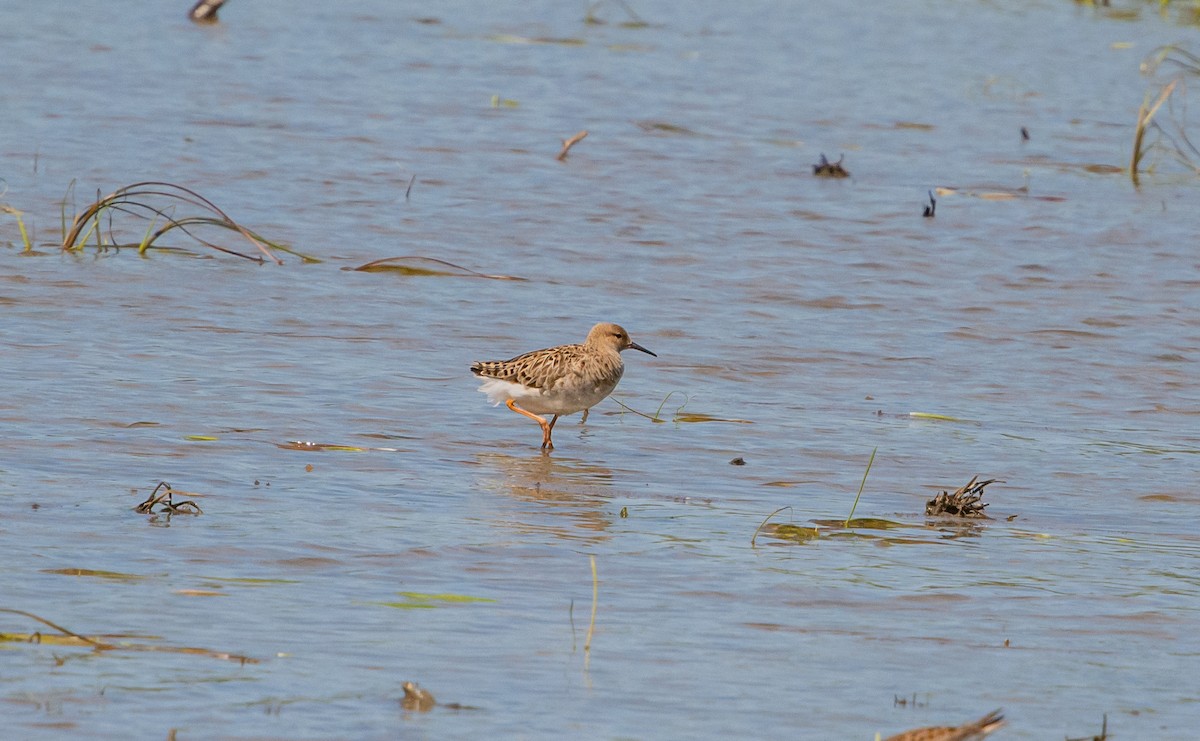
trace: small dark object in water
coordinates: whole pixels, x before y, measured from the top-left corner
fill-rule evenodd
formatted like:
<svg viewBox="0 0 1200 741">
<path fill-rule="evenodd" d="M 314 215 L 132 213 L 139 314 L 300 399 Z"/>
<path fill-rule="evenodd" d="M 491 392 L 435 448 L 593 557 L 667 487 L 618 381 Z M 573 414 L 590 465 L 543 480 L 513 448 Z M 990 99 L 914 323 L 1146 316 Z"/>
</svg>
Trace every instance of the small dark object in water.
<svg viewBox="0 0 1200 741">
<path fill-rule="evenodd" d="M 914 708 L 928 707 L 928 699 L 924 702 L 919 702 L 916 691 L 911 695 L 911 698 L 894 695 L 893 707 L 899 706 L 904 707 L 911 705 Z"/>
<path fill-rule="evenodd" d="M 849 172 L 843 168 L 842 163 L 844 158 L 844 154 L 840 156 L 838 162 L 830 163 L 822 152 L 819 164 L 813 166 L 814 175 L 821 177 L 826 177 L 843 178 L 849 176 Z"/>
<path fill-rule="evenodd" d="M 742 466 L 746 465 L 744 458 L 740 457 L 736 457 L 730 461 L 730 464 L 736 466 Z"/>
<path fill-rule="evenodd" d="M 1003 715 L 999 709 L 974 722 L 955 727 L 929 727 L 914 729 L 890 737 L 885 741 L 970 741 L 983 738 L 1004 725 Z"/>
<path fill-rule="evenodd" d="M 936 204 L 936 199 L 932 196 L 932 191 L 928 191 L 928 195 L 930 202 L 924 209 L 923 216 L 927 218 L 932 218 L 935 216 Z"/>
<path fill-rule="evenodd" d="M 400 701 L 403 709 L 412 711 L 413 710 L 423 712 L 431 710 L 436 704 L 435 698 L 429 691 L 422 688 L 415 683 L 411 682 L 404 682 L 402 688 L 404 692 L 404 696 Z"/>
<path fill-rule="evenodd" d="M 982 502 L 983 491 L 986 486 L 997 481 L 993 479 L 977 483 L 978 474 L 965 485 L 952 493 L 942 492 L 927 502 L 925 516 L 950 516 L 981 519 L 989 519 L 984 510 L 989 504 Z"/>
<path fill-rule="evenodd" d="M 1028 129 L 1022 126 L 1020 130 L 1023 141 L 1030 141 L 1030 135 Z"/>
<path fill-rule="evenodd" d="M 190 19 L 197 23 L 201 23 L 210 24 L 218 22 L 218 11 L 227 0 L 199 0 L 193 7 L 189 14 Z"/>
</svg>

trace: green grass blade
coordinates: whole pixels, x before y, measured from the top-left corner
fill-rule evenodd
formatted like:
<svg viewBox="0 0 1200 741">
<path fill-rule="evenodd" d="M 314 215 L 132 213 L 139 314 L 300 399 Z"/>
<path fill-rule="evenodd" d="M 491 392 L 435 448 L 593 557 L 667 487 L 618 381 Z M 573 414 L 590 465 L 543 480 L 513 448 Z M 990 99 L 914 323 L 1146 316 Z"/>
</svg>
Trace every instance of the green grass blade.
<svg viewBox="0 0 1200 741">
<path fill-rule="evenodd" d="M 862 481 L 850 512 L 844 523 L 844 527 L 848 527 L 853 516 L 865 485 L 866 480 L 873 463 L 877 450 L 877 445 L 873 450 L 864 473 Z"/>
</svg>

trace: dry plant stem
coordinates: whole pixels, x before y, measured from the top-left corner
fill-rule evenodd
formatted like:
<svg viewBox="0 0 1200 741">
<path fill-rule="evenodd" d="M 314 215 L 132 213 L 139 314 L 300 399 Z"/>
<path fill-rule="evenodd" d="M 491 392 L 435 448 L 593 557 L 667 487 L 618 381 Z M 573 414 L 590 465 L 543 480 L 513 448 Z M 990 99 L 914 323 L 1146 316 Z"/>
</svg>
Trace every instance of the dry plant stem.
<svg viewBox="0 0 1200 741">
<path fill-rule="evenodd" d="M 766 517 L 760 524 L 753 535 L 751 541 L 752 548 L 755 546 L 756 538 L 768 521 L 780 512 L 786 509 L 790 509 L 790 506 L 785 506 L 779 508 Z"/>
<path fill-rule="evenodd" d="M 0 612 L 6 612 L 25 616 L 38 621 L 53 628 L 63 634 L 84 642 L 94 647 L 97 651 L 120 650 L 151 652 L 165 652 L 207 656 L 224 660 L 237 661 L 243 664 L 250 663 L 258 663 L 258 660 L 248 656 L 198 648 L 186 647 L 179 648 L 138 644 L 112 644 L 94 640 L 73 632 L 35 614 L 21 610 L 0 607 Z"/>
<path fill-rule="evenodd" d="M 21 610 L 9 608 L 0 608 L 0 612 L 6 612 L 25 616 L 40 622 L 56 630 L 65 635 L 75 638 L 93 646 L 98 649 L 103 650 L 114 648 L 111 644 L 99 642 L 73 632 L 35 614 Z"/>
<path fill-rule="evenodd" d="M 135 511 L 142 514 L 154 514 L 154 505 L 159 504 L 163 505 L 161 512 L 168 513 L 195 514 L 203 514 L 202 510 L 193 500 L 187 500 L 175 503 L 172 498 L 174 491 L 167 482 L 160 482 L 145 501 L 135 507 Z"/>
<path fill-rule="evenodd" d="M 377 266 L 408 260 L 421 260 L 439 264 L 468 274 L 475 277 L 497 280 L 525 281 L 527 279 L 516 276 L 484 274 L 444 260 L 418 255 L 406 255 L 396 257 L 384 258 L 372 261 L 353 269 L 359 271 L 367 271 Z"/>
<path fill-rule="evenodd" d="M 161 502 L 165 499 L 169 501 L 172 493 L 172 489 L 169 483 L 163 481 L 156 486 L 147 499 L 136 507 L 134 510 L 140 513 L 149 513 L 153 512 L 153 506 Z"/>
<path fill-rule="evenodd" d="M 259 259 L 216 244 L 203 239 L 192 232 L 188 227 L 195 225 L 219 226 L 225 228 L 233 228 L 223 220 L 210 217 L 188 217 L 180 219 L 174 219 L 157 209 L 152 209 L 146 208 L 165 218 L 168 223 L 156 231 L 139 245 L 139 251 L 143 252 L 154 244 L 160 237 L 174 229 L 179 229 L 193 239 L 207 247 L 229 254 L 253 260 Z M 267 242 L 256 235 L 255 239 L 265 243 Z"/>
<path fill-rule="evenodd" d="M 673 391 L 668 393 L 654 414 L 652 415 L 644 413 L 632 408 L 620 401 L 614 398 L 612 400 L 627 411 L 650 420 L 650 421 L 659 423 L 666 422 L 661 417 L 661 412 L 666 403 L 675 392 Z M 676 417 L 690 402 L 690 398 L 684 393 L 685 399 L 684 404 L 677 408 L 675 412 Z"/>
<path fill-rule="evenodd" d="M 568 139 L 563 141 L 561 150 L 555 159 L 561 161 L 565 160 L 570 149 L 576 144 L 588 136 L 588 130 L 582 130 Z"/>
<path fill-rule="evenodd" d="M 590 621 L 588 630 L 585 639 L 584 651 L 585 653 L 585 673 L 590 660 L 590 648 L 594 632 L 596 615 L 598 603 L 598 579 L 595 555 L 591 555 L 590 559 L 592 578 L 593 596 Z"/>
<path fill-rule="evenodd" d="M 1139 110 L 1135 133 L 1131 158 L 1130 171 L 1132 181 L 1135 187 L 1140 183 L 1138 174 L 1141 160 L 1145 153 L 1143 146 L 1145 132 L 1158 110 L 1171 94 L 1179 80 L 1174 80 L 1164 87 L 1155 102 L 1147 109 L 1144 103 Z"/>
<path fill-rule="evenodd" d="M 638 411 L 613 398 L 612 400 L 624 409 L 639 416 L 641 416 L 652 421 L 658 421 L 656 417 Z"/>
<path fill-rule="evenodd" d="M 0 212 L 6 213 L 12 215 L 16 219 L 18 226 L 24 245 L 24 252 L 31 253 L 33 249 L 32 241 L 29 236 L 23 221 L 23 212 L 9 206 L 0 206 Z"/>
<path fill-rule="evenodd" d="M 173 229 L 180 229 L 191 238 L 209 248 L 247 259 L 256 260 L 260 259 L 221 246 L 207 241 L 192 233 L 187 227 L 194 225 L 213 226 L 234 230 L 235 226 L 222 219 L 198 216 L 175 219 L 164 214 L 164 218 L 168 223 L 159 229 L 139 246 L 139 251 L 143 252 L 155 243 L 160 237 Z M 265 238 L 251 230 L 247 230 L 252 237 L 271 249 L 291 254 L 300 258 L 305 262 L 320 262 L 316 259 L 301 253 Z"/>
</svg>

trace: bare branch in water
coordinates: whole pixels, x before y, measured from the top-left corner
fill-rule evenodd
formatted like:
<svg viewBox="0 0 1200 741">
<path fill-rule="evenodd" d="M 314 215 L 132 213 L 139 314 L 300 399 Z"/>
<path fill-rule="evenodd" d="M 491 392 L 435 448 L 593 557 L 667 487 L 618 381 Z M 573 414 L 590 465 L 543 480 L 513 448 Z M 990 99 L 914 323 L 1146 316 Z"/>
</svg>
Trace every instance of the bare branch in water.
<svg viewBox="0 0 1200 741">
<path fill-rule="evenodd" d="M 561 150 L 555 159 L 561 161 L 565 160 L 570 149 L 576 144 L 588 136 L 588 130 L 582 130 L 568 139 L 563 140 Z"/>
</svg>

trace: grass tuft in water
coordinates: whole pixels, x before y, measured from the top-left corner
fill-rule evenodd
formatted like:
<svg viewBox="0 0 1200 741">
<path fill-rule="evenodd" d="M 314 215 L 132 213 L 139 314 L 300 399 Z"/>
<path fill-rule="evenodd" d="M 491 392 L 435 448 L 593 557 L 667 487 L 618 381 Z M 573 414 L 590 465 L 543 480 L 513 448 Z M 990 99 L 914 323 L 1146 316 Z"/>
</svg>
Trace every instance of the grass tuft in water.
<svg viewBox="0 0 1200 741">
<path fill-rule="evenodd" d="M 1153 104 L 1147 105 L 1148 100 L 1143 102 L 1139 109 L 1135 128 L 1130 167 L 1130 175 L 1134 186 L 1139 185 L 1139 172 L 1142 167 L 1142 162 L 1148 152 L 1153 149 L 1153 144 L 1147 144 L 1145 138 L 1147 130 L 1152 126 L 1162 134 L 1164 130 L 1154 120 L 1156 113 L 1173 92 L 1179 80 L 1174 80 L 1162 88 Z"/>
<path fill-rule="evenodd" d="M 146 181 L 124 186 L 105 196 L 97 195 L 96 199 L 73 218 L 68 228 L 66 221 L 66 202 L 75 185 L 73 180 L 63 200 L 63 225 L 64 235 L 61 247 L 64 251 L 81 251 L 94 235 L 97 250 L 121 246 L 113 235 L 113 222 L 119 215 L 150 220 L 151 226 L 136 247 L 142 255 L 165 234 L 178 229 L 203 246 L 221 252 L 261 263 L 268 259 L 280 265 L 282 261 L 274 252 L 282 252 L 294 255 L 306 262 L 319 261 L 265 238 L 236 222 L 211 201 L 187 187 L 160 181 Z M 258 256 L 241 252 L 218 244 L 198 236 L 197 230 L 211 227 L 233 231 L 251 243 L 260 252 Z M 178 207 L 200 209 L 201 214 L 176 218 L 172 215 Z M 161 219 L 164 225 L 156 229 L 152 228 Z M 108 227 L 107 243 L 104 232 L 105 222 Z"/>
<path fill-rule="evenodd" d="M 1153 169 L 1143 165 L 1143 161 L 1151 152 L 1162 151 L 1194 174 L 1200 175 L 1200 150 L 1191 141 L 1186 130 L 1186 102 L 1179 103 L 1177 113 L 1175 100 L 1180 96 L 1174 94 L 1186 89 L 1186 85 L 1179 85 L 1188 76 L 1200 76 L 1200 57 L 1177 43 L 1158 48 L 1141 63 L 1141 71 L 1148 76 L 1156 73 L 1160 67 L 1170 66 L 1177 72 L 1177 76 L 1159 89 L 1151 104 L 1149 95 L 1139 108 L 1134 134 L 1129 171 L 1133 185 L 1138 186 L 1140 171 Z M 1153 129 L 1156 135 L 1152 141 L 1147 142 L 1147 134 Z M 1168 108 L 1165 117 L 1160 110 L 1165 104 Z"/>
<path fill-rule="evenodd" d="M 0 204 L 0 213 L 5 213 L 13 216 L 16 220 L 21 236 L 24 245 L 23 254 L 33 254 L 33 245 L 23 220 L 23 212 L 7 205 Z"/>
</svg>

